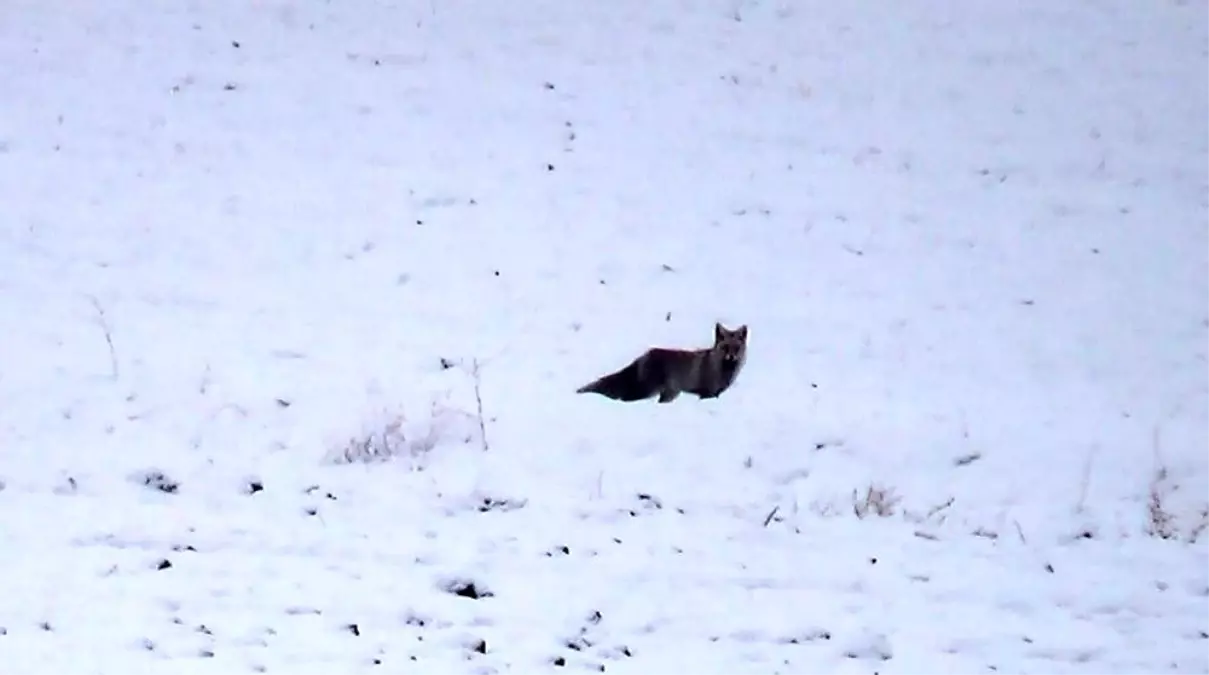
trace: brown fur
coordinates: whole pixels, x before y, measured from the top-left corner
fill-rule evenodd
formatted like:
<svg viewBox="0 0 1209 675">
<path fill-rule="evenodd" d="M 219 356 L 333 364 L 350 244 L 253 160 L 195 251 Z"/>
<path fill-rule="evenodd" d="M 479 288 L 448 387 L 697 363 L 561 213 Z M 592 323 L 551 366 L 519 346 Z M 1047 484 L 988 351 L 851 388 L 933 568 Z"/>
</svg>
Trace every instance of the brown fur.
<svg viewBox="0 0 1209 675">
<path fill-rule="evenodd" d="M 685 391 L 701 398 L 715 398 L 732 386 L 745 362 L 748 330 L 746 324 L 732 331 L 716 322 L 714 345 L 709 348 L 693 350 L 674 349 L 658 347 L 652 348 L 620 370 L 602 377 L 578 389 L 576 393 L 596 393 L 615 400 L 626 401 L 644 400 L 657 395 L 660 403 L 668 403 Z"/>
</svg>

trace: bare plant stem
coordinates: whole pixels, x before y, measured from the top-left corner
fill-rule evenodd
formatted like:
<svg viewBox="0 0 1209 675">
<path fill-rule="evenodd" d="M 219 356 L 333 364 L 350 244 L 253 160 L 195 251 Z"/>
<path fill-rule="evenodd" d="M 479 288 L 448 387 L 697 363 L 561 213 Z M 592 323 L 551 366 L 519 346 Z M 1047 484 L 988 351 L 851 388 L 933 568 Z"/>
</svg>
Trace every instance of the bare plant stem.
<svg viewBox="0 0 1209 675">
<path fill-rule="evenodd" d="M 481 391 L 481 386 L 480 365 L 477 359 L 473 361 L 471 373 L 474 381 L 474 393 L 476 401 L 476 408 L 477 420 L 480 431 L 480 437 L 482 450 L 486 453 L 489 449 L 489 444 L 487 439 Z"/>
<path fill-rule="evenodd" d="M 1019 538 L 1022 544 L 1027 545 L 1027 540 L 1025 536 L 1024 532 L 1020 524 L 1017 520 L 1013 520 L 1013 523 L 1017 532 Z"/>
<path fill-rule="evenodd" d="M 98 315 L 98 322 L 102 330 L 108 349 L 111 367 L 111 378 L 116 381 L 119 376 L 119 369 L 117 357 L 110 326 L 107 320 L 106 313 L 99 301 L 95 296 L 89 295 L 87 296 Z"/>
</svg>

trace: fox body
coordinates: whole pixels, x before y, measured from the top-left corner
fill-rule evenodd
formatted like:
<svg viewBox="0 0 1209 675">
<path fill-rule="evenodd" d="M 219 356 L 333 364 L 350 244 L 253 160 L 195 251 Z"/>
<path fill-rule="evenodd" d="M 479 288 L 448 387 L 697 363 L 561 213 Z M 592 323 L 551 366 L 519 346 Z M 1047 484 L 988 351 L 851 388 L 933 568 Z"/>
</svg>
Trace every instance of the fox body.
<svg viewBox="0 0 1209 675">
<path fill-rule="evenodd" d="M 602 377 L 578 389 L 576 393 L 596 393 L 618 401 L 639 401 L 658 395 L 659 403 L 669 403 L 685 391 L 701 398 L 716 398 L 733 384 L 745 361 L 748 329 L 746 325 L 730 330 L 716 322 L 714 346 L 693 351 L 658 347 L 652 348 L 620 370 Z"/>
</svg>

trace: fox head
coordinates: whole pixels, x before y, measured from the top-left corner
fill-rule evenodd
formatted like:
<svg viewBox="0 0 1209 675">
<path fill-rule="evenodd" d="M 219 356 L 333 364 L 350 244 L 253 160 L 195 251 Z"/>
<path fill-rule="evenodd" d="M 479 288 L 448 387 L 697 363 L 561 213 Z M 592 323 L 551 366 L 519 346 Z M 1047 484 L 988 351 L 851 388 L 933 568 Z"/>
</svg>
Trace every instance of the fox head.
<svg viewBox="0 0 1209 675">
<path fill-rule="evenodd" d="M 715 323 L 715 339 L 714 348 L 720 351 L 724 362 L 732 364 L 740 364 L 744 359 L 748 329 L 745 324 L 733 330 L 728 329 L 720 323 Z"/>
</svg>

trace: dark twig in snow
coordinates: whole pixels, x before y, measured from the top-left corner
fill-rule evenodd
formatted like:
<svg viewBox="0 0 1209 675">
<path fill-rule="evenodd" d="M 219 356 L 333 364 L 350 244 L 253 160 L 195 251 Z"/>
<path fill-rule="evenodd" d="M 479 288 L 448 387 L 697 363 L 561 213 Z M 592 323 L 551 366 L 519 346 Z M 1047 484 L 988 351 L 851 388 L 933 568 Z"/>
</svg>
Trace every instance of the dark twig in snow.
<svg viewBox="0 0 1209 675">
<path fill-rule="evenodd" d="M 481 391 L 480 363 L 476 358 L 472 364 L 471 372 L 474 382 L 474 393 L 476 401 L 476 410 L 477 420 L 480 431 L 480 439 L 482 450 L 485 452 L 489 450 L 489 444 L 487 439 Z"/>
<path fill-rule="evenodd" d="M 772 521 L 779 510 L 779 506 L 775 506 L 766 517 L 763 524 L 764 527 L 768 527 Z"/>
</svg>

